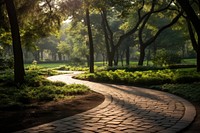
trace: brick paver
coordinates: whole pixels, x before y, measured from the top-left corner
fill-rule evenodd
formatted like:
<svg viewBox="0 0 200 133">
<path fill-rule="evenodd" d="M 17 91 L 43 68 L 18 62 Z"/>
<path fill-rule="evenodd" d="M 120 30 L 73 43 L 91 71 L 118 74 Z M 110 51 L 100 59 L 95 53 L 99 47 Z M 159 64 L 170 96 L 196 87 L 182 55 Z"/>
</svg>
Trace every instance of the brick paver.
<svg viewBox="0 0 200 133">
<path fill-rule="evenodd" d="M 167 93 L 153 90 L 130 86 L 121 85 L 107 84 L 95 83 L 87 81 L 83 81 L 72 79 L 70 75 L 64 75 L 54 76 L 49 78 L 50 80 L 55 81 L 61 81 L 65 82 L 69 84 L 74 83 L 83 84 L 89 86 L 91 89 L 104 95 L 105 99 L 103 103 L 96 107 L 90 110 L 76 115 L 52 122 L 17 132 L 18 133 L 37 133 L 39 132 L 52 133 L 92 133 L 96 132 L 103 133 L 153 133 L 157 132 L 162 133 L 172 133 L 179 132 L 190 124 L 194 119 L 196 112 L 194 106 L 187 101 L 177 96 Z"/>
</svg>

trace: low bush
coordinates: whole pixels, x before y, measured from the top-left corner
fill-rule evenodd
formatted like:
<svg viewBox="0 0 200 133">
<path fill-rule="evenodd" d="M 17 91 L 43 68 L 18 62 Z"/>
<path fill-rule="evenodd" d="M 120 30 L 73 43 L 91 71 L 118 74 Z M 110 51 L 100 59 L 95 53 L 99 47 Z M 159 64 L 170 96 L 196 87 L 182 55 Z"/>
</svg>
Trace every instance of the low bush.
<svg viewBox="0 0 200 133">
<path fill-rule="evenodd" d="M 71 66 L 64 65 L 54 68 L 54 70 L 58 70 L 71 71 L 88 71 L 89 69 L 90 68 L 86 67 L 78 66 L 80 67 L 76 66 Z"/>
<path fill-rule="evenodd" d="M 81 74 L 79 75 L 74 78 L 85 79 L 94 81 L 105 82 L 120 83 L 135 84 L 140 85 L 140 84 L 144 85 L 157 84 L 161 84 L 170 82 L 174 74 L 173 73 L 171 70 L 167 70 L 149 71 L 145 71 L 143 72 L 137 71 L 133 73 L 134 72 L 127 72 L 124 70 L 118 70 L 114 71 L 107 71 L 97 72 L 93 74 L 87 74 L 89 73 Z"/>
<path fill-rule="evenodd" d="M 191 83 L 200 81 L 200 74 L 192 70 L 193 71 L 187 71 L 189 70 L 184 71 L 174 70 L 164 69 L 166 70 L 159 70 L 155 71 L 155 70 L 144 71 L 126 72 L 126 70 L 107 71 L 95 72 L 94 74 L 84 73 L 86 74 L 81 74 L 75 77 L 76 78 L 89 80 L 94 81 L 103 82 L 120 83 L 124 84 L 124 83 L 128 84 L 139 85 L 158 85 L 168 83 Z"/>
<path fill-rule="evenodd" d="M 0 79 L 0 98 L 1 96 L 0 103 L 0 108 L 11 107 L 15 106 L 16 107 L 32 106 L 32 104 L 35 104 L 41 102 L 47 102 L 49 101 L 63 99 L 71 97 L 76 95 L 80 95 L 88 93 L 90 91 L 89 88 L 83 85 L 74 84 L 70 85 L 66 85 L 65 83 L 61 82 L 52 82 L 48 80 L 45 78 L 46 74 L 42 75 L 39 71 L 38 73 L 34 70 L 27 70 L 25 78 L 25 83 L 20 86 L 15 86 L 12 79 L 13 75 L 11 77 L 9 73 L 6 73 L 2 76 L 1 74 Z M 9 83 L 13 83 L 12 85 Z M 7 77 L 6 78 L 6 79 L 3 78 Z"/>
<path fill-rule="evenodd" d="M 151 86 L 151 88 L 160 90 L 169 92 L 183 97 L 190 100 L 195 102 L 199 102 L 200 104 L 200 83 L 198 82 L 199 83 L 187 84 L 166 84 L 159 86 Z"/>
</svg>

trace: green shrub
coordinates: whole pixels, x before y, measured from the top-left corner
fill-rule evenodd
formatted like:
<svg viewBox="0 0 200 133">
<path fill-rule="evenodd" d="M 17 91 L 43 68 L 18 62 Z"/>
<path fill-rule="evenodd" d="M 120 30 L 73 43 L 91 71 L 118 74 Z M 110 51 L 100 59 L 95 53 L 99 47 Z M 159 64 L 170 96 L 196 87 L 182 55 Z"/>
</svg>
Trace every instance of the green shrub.
<svg viewBox="0 0 200 133">
<path fill-rule="evenodd" d="M 200 83 L 198 82 L 199 83 L 187 84 L 167 84 L 157 87 L 157 89 L 162 90 L 178 95 L 190 100 L 195 102 L 199 102 L 200 104 Z"/>
<path fill-rule="evenodd" d="M 80 66 L 72 66 L 62 65 L 62 66 L 54 68 L 55 70 L 59 70 L 72 71 L 87 71 L 90 69 L 88 67 Z"/>
<path fill-rule="evenodd" d="M 154 65 L 157 66 L 167 66 L 169 65 L 181 63 L 181 58 L 179 54 L 177 53 L 172 52 L 174 51 L 168 51 L 164 49 L 160 49 L 162 50 L 158 50 L 156 55 L 153 60 Z"/>
<path fill-rule="evenodd" d="M 188 83 L 199 82 L 200 80 L 200 73 L 199 73 L 194 70 L 187 71 L 189 70 L 182 71 L 178 70 L 174 72 L 177 74 L 174 76 L 174 83 Z"/>
<path fill-rule="evenodd" d="M 14 58 L 12 57 L 2 57 L 1 55 L 0 60 L 0 70 L 11 69 L 14 67 Z"/>
<path fill-rule="evenodd" d="M 10 85 L 3 83 L 5 82 L 0 83 L 0 98 L 1 96 L 0 103 L 0 108 L 5 107 L 11 107 L 29 106 L 33 103 L 41 102 L 46 101 L 44 102 L 55 100 L 57 100 L 70 97 L 77 95 L 81 95 L 89 92 L 89 88 L 83 85 L 75 85 L 77 84 L 69 85 L 64 84 L 66 83 L 60 82 L 52 82 L 46 79 L 46 78 L 35 71 L 27 71 L 25 79 L 25 83 L 19 87 L 17 87 L 14 85 L 10 86 Z M 1 77 L 7 77 L 7 80 L 9 80 L 10 76 L 6 75 Z"/>
<path fill-rule="evenodd" d="M 200 81 L 200 74 L 196 72 L 192 71 L 186 72 L 188 71 L 175 71 L 167 69 L 163 70 L 152 71 L 154 70 L 144 71 L 126 72 L 125 70 L 107 71 L 95 72 L 97 73 L 91 74 L 87 73 L 78 75 L 78 76 L 75 77 L 77 78 L 89 80 L 101 82 L 121 83 L 124 83 L 138 85 L 152 85 L 170 83 L 191 83 L 195 82 Z"/>
</svg>

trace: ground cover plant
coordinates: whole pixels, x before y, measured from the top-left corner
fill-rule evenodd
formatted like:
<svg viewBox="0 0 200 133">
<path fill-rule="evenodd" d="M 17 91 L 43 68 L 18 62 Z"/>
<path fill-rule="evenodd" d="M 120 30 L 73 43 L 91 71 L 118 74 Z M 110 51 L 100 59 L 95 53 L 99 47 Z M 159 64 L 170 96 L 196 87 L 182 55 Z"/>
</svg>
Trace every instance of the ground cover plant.
<svg viewBox="0 0 200 133">
<path fill-rule="evenodd" d="M 70 71 L 89 71 L 89 68 L 88 67 L 80 66 L 72 66 L 66 65 L 63 65 L 53 68 L 55 70 Z"/>
<path fill-rule="evenodd" d="M 137 85 L 151 85 L 169 83 L 189 83 L 196 82 L 200 81 L 200 74 L 195 71 L 195 69 L 185 69 L 183 70 L 179 69 L 173 70 L 167 69 L 163 69 L 165 70 L 154 70 L 142 71 L 128 72 L 124 70 L 107 71 L 103 71 L 92 73 L 87 73 L 81 74 L 75 77 L 75 78 L 91 80 L 92 81 L 112 82 L 112 83 L 116 82 L 117 83 L 123 83 Z"/>
<path fill-rule="evenodd" d="M 127 72 L 126 70 L 104 71 L 92 73 L 86 73 L 75 76 L 75 78 L 86 80 L 101 82 L 105 82 L 123 84 L 127 84 L 146 87 L 148 88 L 152 88 L 164 91 L 168 91 L 168 92 L 182 96 L 190 100 L 200 103 L 200 73 L 196 72 L 197 71 L 193 68 L 186 68 L 182 69 L 174 69 L 154 70 L 143 71 Z"/>
<path fill-rule="evenodd" d="M 149 88 L 156 89 L 169 92 L 183 97 L 193 102 L 197 102 L 200 103 L 200 82 L 190 83 L 189 85 L 188 83 L 184 84 L 167 84 L 155 86 L 152 86 Z"/>
<path fill-rule="evenodd" d="M 90 92 L 89 88 L 83 85 L 74 84 L 70 85 L 66 85 L 65 83 L 61 82 L 52 82 L 46 79 L 46 76 L 55 74 L 55 72 L 51 70 L 46 70 L 39 69 L 35 66 L 26 69 L 26 75 L 24 84 L 20 85 L 18 85 L 14 84 L 13 79 L 13 75 L 12 70 L 8 70 L 4 72 L 0 75 L 0 98 L 1 96 L 0 103 L 0 108 L 13 108 L 11 107 L 17 108 L 33 106 L 41 102 L 46 102 L 63 99 L 71 98 L 75 96 L 76 95 L 81 95 Z"/>
</svg>

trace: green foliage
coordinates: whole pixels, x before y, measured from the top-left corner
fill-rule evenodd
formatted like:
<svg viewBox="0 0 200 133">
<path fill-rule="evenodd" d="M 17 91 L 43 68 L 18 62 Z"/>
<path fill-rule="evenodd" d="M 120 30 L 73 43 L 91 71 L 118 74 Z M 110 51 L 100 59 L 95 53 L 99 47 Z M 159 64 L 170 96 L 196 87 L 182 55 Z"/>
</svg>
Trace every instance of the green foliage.
<svg viewBox="0 0 200 133">
<path fill-rule="evenodd" d="M 126 72 L 125 70 L 107 71 L 95 72 L 94 74 L 90 74 L 86 73 L 85 74 L 81 74 L 75 77 L 76 78 L 89 80 L 94 81 L 102 82 L 121 83 L 131 84 L 138 85 L 156 85 L 168 83 L 191 83 L 195 82 L 200 81 L 200 74 L 196 72 L 194 71 L 196 70 L 182 70 L 184 71 L 178 70 L 174 70 L 166 69 L 164 70 L 154 70 L 144 71 Z"/>
<path fill-rule="evenodd" d="M 58 74 L 58 72 L 52 69 L 48 69 L 47 67 L 47 69 L 40 66 L 34 63 L 33 64 L 26 67 L 26 72 L 31 74 L 29 75 L 28 73 L 29 77 L 30 75 L 34 76 L 37 75 L 41 75 L 50 76 Z"/>
<path fill-rule="evenodd" d="M 145 85 L 158 84 L 162 84 L 168 82 L 170 82 L 170 78 L 171 80 L 173 76 L 173 72 L 170 70 L 161 70 L 155 71 L 149 70 L 151 71 L 145 71 L 143 72 L 137 71 L 133 73 L 134 72 L 127 72 L 124 70 L 117 70 L 115 71 L 107 71 L 97 72 L 93 74 L 81 74 L 76 77 L 77 78 L 90 80 L 95 81 L 106 82 L 123 83 L 134 84 L 141 85 L 139 84 Z"/>
<path fill-rule="evenodd" d="M 73 71 L 87 71 L 90 69 L 88 67 L 78 66 L 71 66 L 67 65 L 64 65 L 60 66 L 53 69 L 58 70 Z"/>
<path fill-rule="evenodd" d="M 12 78 L 13 77 L 11 72 L 6 72 L 0 76 L 0 98 L 1 96 L 0 103 L 0 108 L 11 107 L 15 107 L 32 106 L 32 104 L 36 104 L 42 102 L 47 102 L 49 101 L 63 99 L 71 97 L 76 95 L 80 95 L 85 94 L 89 92 L 89 88 L 83 85 L 74 84 L 70 85 L 66 85 L 65 83 L 61 82 L 52 82 L 48 80 L 44 77 L 44 73 L 39 71 L 39 69 L 28 69 L 26 73 L 25 82 L 23 85 L 19 86 L 15 86 L 15 85 Z"/>
<path fill-rule="evenodd" d="M 4 70 L 9 68 L 13 68 L 14 66 L 14 61 L 13 57 L 6 57 L 2 56 L 1 58 L 0 56 L 0 70 Z"/>
<path fill-rule="evenodd" d="M 188 83 L 199 82 L 200 80 L 200 73 L 196 72 L 197 71 L 193 70 L 188 71 L 187 69 L 182 71 L 180 70 L 178 70 L 176 71 L 176 75 L 174 77 L 174 83 Z"/>
<path fill-rule="evenodd" d="M 169 92 L 183 97 L 192 101 L 196 102 L 200 102 L 200 83 L 198 82 L 199 83 L 187 84 L 167 84 L 159 86 L 153 86 L 150 88 L 155 88 L 160 90 Z"/>
<path fill-rule="evenodd" d="M 0 83 L 9 83 L 15 80 L 12 78 L 14 77 L 14 73 L 13 70 L 9 69 L 4 70 L 6 71 L 1 71 L 0 78 Z"/>
<path fill-rule="evenodd" d="M 85 63 L 85 61 L 77 57 L 75 57 L 70 60 L 70 64 L 73 66 L 78 66 L 86 64 Z"/>
<path fill-rule="evenodd" d="M 158 50 L 156 55 L 153 60 L 154 65 L 157 66 L 165 66 L 175 64 L 181 63 L 181 57 L 176 53 L 170 52 L 163 49 L 159 50 Z"/>
</svg>

